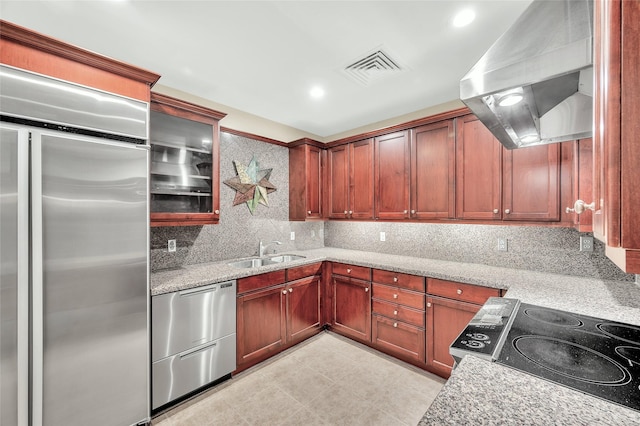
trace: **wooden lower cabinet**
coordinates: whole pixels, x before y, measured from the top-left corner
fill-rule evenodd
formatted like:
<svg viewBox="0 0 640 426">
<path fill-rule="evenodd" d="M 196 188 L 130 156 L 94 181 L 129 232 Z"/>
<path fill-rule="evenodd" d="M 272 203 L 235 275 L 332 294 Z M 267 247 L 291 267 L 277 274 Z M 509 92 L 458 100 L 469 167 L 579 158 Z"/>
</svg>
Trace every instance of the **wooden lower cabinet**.
<svg viewBox="0 0 640 426">
<path fill-rule="evenodd" d="M 247 364 L 260 361 L 282 349 L 286 340 L 285 314 L 286 310 L 285 301 L 286 297 L 284 284 L 237 297 L 237 367 Z"/>
<path fill-rule="evenodd" d="M 316 333 L 321 328 L 320 299 L 321 278 L 317 276 L 305 278 L 287 284 L 285 288 L 286 292 L 286 343 L 295 343 L 305 339 Z"/>
<path fill-rule="evenodd" d="M 316 275 L 281 284 L 272 285 L 266 288 L 254 289 L 255 276 L 239 280 L 238 288 L 249 288 L 253 290 L 237 295 L 237 345 L 236 354 L 238 370 L 243 370 L 319 332 L 321 328 L 321 284 L 321 276 Z M 269 286 L 270 281 L 264 281 L 265 286 Z"/>
<path fill-rule="evenodd" d="M 382 316 L 374 313 L 372 321 L 372 343 L 376 348 L 402 359 L 415 362 L 424 363 L 425 357 L 425 329 L 414 325 Z"/>
<path fill-rule="evenodd" d="M 371 282 L 359 279 L 335 275 L 332 277 L 333 303 L 333 318 L 332 325 L 335 331 L 359 341 L 371 342 Z"/>
</svg>

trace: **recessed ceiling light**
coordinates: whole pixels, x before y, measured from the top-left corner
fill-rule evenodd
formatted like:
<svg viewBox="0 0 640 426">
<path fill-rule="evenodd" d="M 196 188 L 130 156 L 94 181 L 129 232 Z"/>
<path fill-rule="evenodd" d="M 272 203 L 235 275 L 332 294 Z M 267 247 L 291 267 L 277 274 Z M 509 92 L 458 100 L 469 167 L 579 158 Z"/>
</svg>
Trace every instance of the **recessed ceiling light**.
<svg viewBox="0 0 640 426">
<path fill-rule="evenodd" d="M 314 86 L 309 92 L 310 96 L 315 99 L 319 99 L 325 96 L 325 91 L 322 87 L 318 86 Z"/>
<path fill-rule="evenodd" d="M 453 25 L 456 27 L 463 27 L 470 24 L 474 20 L 476 15 L 474 11 L 470 9 L 465 9 L 456 14 L 453 20 Z"/>
</svg>

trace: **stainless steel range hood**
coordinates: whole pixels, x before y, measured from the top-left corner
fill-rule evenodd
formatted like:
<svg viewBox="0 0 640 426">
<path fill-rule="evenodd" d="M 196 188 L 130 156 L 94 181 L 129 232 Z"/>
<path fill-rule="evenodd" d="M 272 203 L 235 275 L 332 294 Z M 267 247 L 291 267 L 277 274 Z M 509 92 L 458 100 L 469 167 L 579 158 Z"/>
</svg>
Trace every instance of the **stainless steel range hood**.
<svg viewBox="0 0 640 426">
<path fill-rule="evenodd" d="M 490 48 L 460 82 L 460 98 L 507 149 L 512 149 L 527 146 L 591 137 L 593 129 L 593 102 L 592 98 L 593 82 L 593 0 L 534 0 L 520 17 Z"/>
</svg>

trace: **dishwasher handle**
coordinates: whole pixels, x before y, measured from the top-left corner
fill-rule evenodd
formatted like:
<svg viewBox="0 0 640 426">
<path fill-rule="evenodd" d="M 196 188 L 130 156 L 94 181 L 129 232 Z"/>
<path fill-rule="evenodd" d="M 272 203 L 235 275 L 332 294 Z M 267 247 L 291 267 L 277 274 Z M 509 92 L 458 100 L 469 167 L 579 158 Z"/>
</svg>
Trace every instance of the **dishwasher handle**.
<svg viewBox="0 0 640 426">
<path fill-rule="evenodd" d="M 217 290 L 219 284 L 215 284 L 206 286 L 200 287 L 198 287 L 181 291 L 178 293 L 180 297 L 188 296 L 209 292 L 213 292 Z"/>
<path fill-rule="evenodd" d="M 202 345 L 193 348 L 189 350 L 179 354 L 180 359 L 183 359 L 189 357 L 198 353 L 204 351 L 217 345 L 217 341 L 212 341 L 214 342 L 208 342 Z"/>
</svg>

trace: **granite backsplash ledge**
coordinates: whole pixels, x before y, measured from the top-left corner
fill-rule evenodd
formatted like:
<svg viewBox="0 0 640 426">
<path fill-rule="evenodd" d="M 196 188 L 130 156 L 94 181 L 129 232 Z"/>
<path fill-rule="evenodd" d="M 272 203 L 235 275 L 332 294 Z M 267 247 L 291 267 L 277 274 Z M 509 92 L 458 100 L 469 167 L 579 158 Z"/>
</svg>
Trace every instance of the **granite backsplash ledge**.
<svg viewBox="0 0 640 426">
<path fill-rule="evenodd" d="M 408 256 L 528 270 L 614 280 L 635 281 L 635 276 L 623 272 L 605 256 L 603 244 L 594 239 L 594 252 L 579 252 L 580 236 L 589 234 L 580 233 L 574 229 L 536 226 L 507 226 L 495 225 L 371 222 L 327 221 L 325 225 L 324 246 Z M 507 240 L 507 252 L 498 251 L 498 238 Z M 385 241 L 380 241 L 380 232 L 385 232 Z"/>
</svg>

